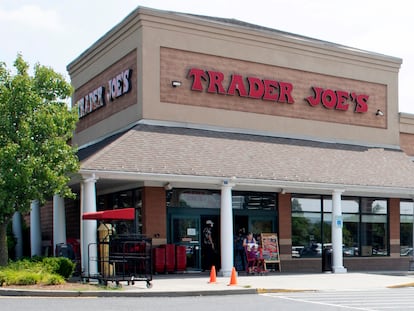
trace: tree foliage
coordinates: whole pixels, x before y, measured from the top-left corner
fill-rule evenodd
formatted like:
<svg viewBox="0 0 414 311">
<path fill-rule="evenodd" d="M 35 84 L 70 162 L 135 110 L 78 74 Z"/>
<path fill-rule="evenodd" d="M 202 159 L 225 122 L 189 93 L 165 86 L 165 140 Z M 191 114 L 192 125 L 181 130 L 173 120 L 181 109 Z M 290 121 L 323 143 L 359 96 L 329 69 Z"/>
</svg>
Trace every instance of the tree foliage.
<svg viewBox="0 0 414 311">
<path fill-rule="evenodd" d="M 33 75 L 29 73 L 29 65 L 19 53 L 14 63 L 15 73 L 9 70 L 4 63 L 0 63 L 0 265 L 4 265 L 4 245 L 2 239 L 2 227 L 6 228 L 8 223 L 15 212 L 27 213 L 30 209 L 30 202 L 35 199 L 42 203 L 56 194 L 66 197 L 74 196 L 68 185 L 70 174 L 76 172 L 79 166 L 75 148 L 69 144 L 71 138 L 77 122 L 77 115 L 75 111 L 70 111 L 65 101 L 71 95 L 72 89 L 62 76 L 50 68 L 36 64 L 33 69 Z"/>
</svg>

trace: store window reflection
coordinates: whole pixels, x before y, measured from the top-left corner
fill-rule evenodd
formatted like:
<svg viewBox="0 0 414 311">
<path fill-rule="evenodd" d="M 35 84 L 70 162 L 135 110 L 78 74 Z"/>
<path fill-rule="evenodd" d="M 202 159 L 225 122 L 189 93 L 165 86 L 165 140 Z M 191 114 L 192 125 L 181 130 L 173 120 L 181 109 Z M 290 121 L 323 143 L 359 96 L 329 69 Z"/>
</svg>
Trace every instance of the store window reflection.
<svg viewBox="0 0 414 311">
<path fill-rule="evenodd" d="M 349 197 L 342 197 L 341 205 L 343 222 L 343 255 L 348 257 L 357 256 L 385 256 L 389 255 L 388 211 L 387 200 L 369 198 Z M 303 257 L 316 257 L 320 256 L 324 248 L 328 248 L 332 247 L 331 240 L 332 208 L 332 200 L 330 196 L 312 196 L 294 195 L 292 198 L 292 257 L 296 258 Z"/>
<path fill-rule="evenodd" d="M 413 203 L 410 199 L 410 201 L 400 201 L 400 256 L 413 256 Z"/>
<path fill-rule="evenodd" d="M 344 197 L 341 202 L 342 213 L 343 219 L 343 255 L 347 257 L 358 256 L 360 255 L 360 249 L 359 245 L 360 235 L 360 228 L 359 223 L 360 219 L 359 210 L 359 198 L 355 197 Z"/>
<path fill-rule="evenodd" d="M 387 200 L 380 200 L 365 198 L 361 198 L 361 256 L 384 256 L 388 255 L 388 217 Z"/>
<path fill-rule="evenodd" d="M 322 254 L 322 226 L 321 201 L 320 197 L 304 196 L 294 196 L 292 199 L 292 257 L 320 257 Z"/>
</svg>

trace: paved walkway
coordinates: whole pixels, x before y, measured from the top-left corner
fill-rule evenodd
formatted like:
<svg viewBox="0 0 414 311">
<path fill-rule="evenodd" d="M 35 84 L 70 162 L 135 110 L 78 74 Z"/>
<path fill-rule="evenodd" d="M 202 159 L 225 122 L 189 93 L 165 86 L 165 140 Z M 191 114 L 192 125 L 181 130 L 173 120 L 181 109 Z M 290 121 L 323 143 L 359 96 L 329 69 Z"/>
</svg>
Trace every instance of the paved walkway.
<svg viewBox="0 0 414 311">
<path fill-rule="evenodd" d="M 78 292 L 74 291 L 20 290 L 0 288 L 0 295 L 27 296 L 123 296 L 134 296 L 138 297 L 145 296 L 183 296 L 249 294 L 254 294 L 268 292 L 295 291 L 325 291 L 348 290 L 361 290 L 407 286 L 414 286 L 414 273 L 406 271 L 400 272 L 350 272 L 342 274 L 324 273 L 300 274 L 288 274 L 276 272 L 261 276 L 252 276 L 241 273 L 235 277 L 216 277 L 216 283 L 211 283 L 210 275 L 205 273 L 193 274 L 182 274 L 154 275 L 151 284 L 151 288 L 147 288 L 147 283 L 143 281 L 137 281 L 132 285 L 121 282 L 122 288 L 118 290 L 111 289 L 107 290 L 87 291 Z"/>
</svg>

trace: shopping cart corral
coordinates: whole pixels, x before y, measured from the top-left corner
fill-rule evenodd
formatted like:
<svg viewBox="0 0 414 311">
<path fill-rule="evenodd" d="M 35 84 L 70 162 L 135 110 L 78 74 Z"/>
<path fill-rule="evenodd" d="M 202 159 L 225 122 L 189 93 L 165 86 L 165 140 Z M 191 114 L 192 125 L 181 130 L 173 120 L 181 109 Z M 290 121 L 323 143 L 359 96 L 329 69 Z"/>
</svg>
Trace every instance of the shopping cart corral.
<svg viewBox="0 0 414 311">
<path fill-rule="evenodd" d="M 151 256 L 152 250 L 151 239 L 149 239 L 139 235 L 116 235 L 110 236 L 110 240 L 108 244 L 103 244 L 99 245 L 100 249 L 107 247 L 109 248 L 108 256 L 100 256 L 99 265 L 101 268 L 101 277 L 98 279 L 106 285 L 109 281 L 119 284 L 119 282 L 124 281 L 133 285 L 137 281 L 145 281 L 147 284 L 147 288 L 152 287 L 151 280 L 152 282 Z"/>
<path fill-rule="evenodd" d="M 99 237 L 97 243 L 90 243 L 88 246 L 88 274 L 84 275 L 84 279 L 96 279 L 102 284 L 107 285 L 109 281 L 118 285 L 122 282 L 127 282 L 128 285 L 133 284 L 137 281 L 145 281 L 147 288 L 151 288 L 152 274 L 152 240 L 143 235 L 132 233 L 119 233 L 115 230 L 116 222 L 123 221 L 132 221 L 135 217 L 135 212 L 133 208 L 125 208 L 106 212 L 86 213 L 83 215 L 83 219 L 91 220 L 95 219 L 101 221 L 98 229 Z M 98 273 L 93 275 L 89 272 L 91 264 L 97 264 Z M 97 253 L 97 257 L 91 256 Z"/>
</svg>

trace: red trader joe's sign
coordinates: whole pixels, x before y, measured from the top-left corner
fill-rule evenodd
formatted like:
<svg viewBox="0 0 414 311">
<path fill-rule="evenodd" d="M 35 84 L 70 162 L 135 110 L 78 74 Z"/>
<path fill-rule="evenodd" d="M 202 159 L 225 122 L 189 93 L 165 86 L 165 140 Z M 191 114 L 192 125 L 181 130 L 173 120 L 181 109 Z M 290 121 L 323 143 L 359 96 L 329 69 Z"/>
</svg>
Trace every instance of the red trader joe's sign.
<svg viewBox="0 0 414 311">
<path fill-rule="evenodd" d="M 221 71 L 206 70 L 195 68 L 191 68 L 188 73 L 188 78 L 192 79 L 191 90 L 195 91 L 212 93 L 224 95 L 238 96 L 243 97 L 290 104 L 294 104 L 293 91 L 294 87 L 292 83 L 287 82 L 248 76 L 248 78 L 238 74 L 232 74 L 228 80 Z M 360 94 L 353 92 L 340 90 L 326 89 L 319 87 L 311 86 L 313 94 L 305 98 L 306 102 L 313 107 L 321 105 L 325 108 L 345 111 L 351 109 L 355 112 L 360 113 L 364 113 L 368 111 L 368 102 L 369 96 L 365 94 Z M 226 79 L 229 83 L 223 83 Z"/>
</svg>

